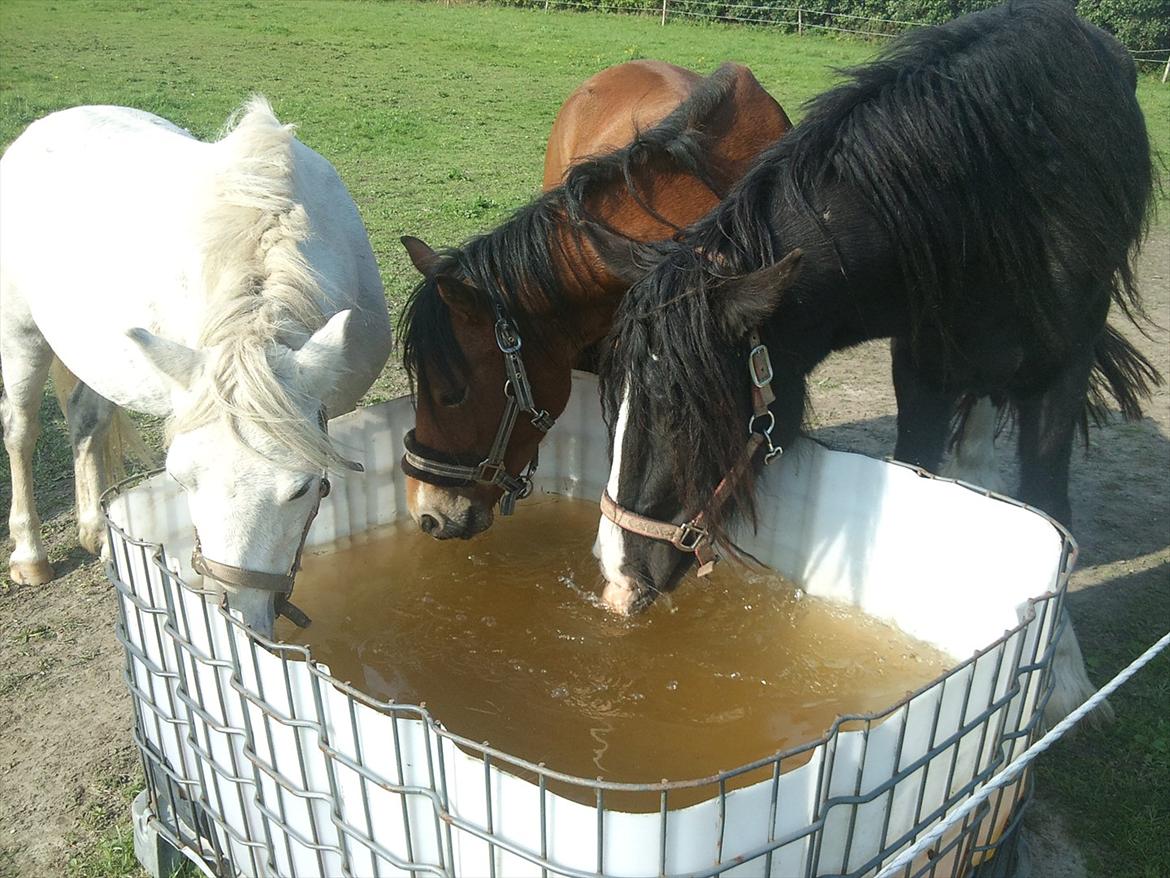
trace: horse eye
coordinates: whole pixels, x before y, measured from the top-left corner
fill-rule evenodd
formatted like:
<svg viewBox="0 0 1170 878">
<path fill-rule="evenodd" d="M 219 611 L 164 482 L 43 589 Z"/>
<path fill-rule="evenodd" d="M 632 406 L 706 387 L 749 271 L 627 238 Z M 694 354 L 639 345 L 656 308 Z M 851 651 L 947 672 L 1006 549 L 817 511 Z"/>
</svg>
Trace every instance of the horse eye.
<svg viewBox="0 0 1170 878">
<path fill-rule="evenodd" d="M 306 495 L 312 484 L 312 479 L 305 482 L 297 491 L 288 498 L 290 501 L 298 499 Z"/>
<path fill-rule="evenodd" d="M 462 386 L 464 387 L 453 390 L 441 392 L 439 395 L 439 403 L 444 407 L 456 407 L 465 403 L 469 394 L 469 385 Z"/>
</svg>

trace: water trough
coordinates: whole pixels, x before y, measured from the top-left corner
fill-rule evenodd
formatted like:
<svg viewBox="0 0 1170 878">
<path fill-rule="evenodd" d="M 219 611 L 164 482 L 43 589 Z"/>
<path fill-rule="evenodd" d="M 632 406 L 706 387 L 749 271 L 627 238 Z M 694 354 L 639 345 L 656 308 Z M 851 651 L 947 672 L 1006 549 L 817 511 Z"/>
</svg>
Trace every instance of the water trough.
<svg viewBox="0 0 1170 878">
<path fill-rule="evenodd" d="M 331 676 L 303 647 L 271 643 L 253 635 L 211 599 L 189 567 L 193 533 L 180 487 L 161 474 L 119 487 L 105 498 L 111 539 L 110 577 L 117 590 L 126 678 L 135 711 L 134 734 L 146 768 L 147 792 L 135 808 L 140 857 L 155 874 L 167 874 L 166 851 L 178 848 L 209 874 L 225 876 L 479 876 L 872 875 L 1027 747 L 1050 688 L 1050 656 L 1076 546 L 1062 529 L 1026 506 L 912 469 L 803 442 L 770 467 L 761 489 L 761 528 L 742 540 L 746 549 L 812 594 L 848 601 L 957 657 L 954 669 L 879 715 L 841 718 L 823 738 L 712 777 L 635 786 L 571 777 L 451 733 L 421 706 L 380 703 Z M 414 412 L 404 397 L 332 421 L 331 434 L 367 471 L 337 480 L 311 531 L 308 546 L 323 545 L 406 516 L 403 479 L 396 465 Z M 609 470 L 594 378 L 578 373 L 569 407 L 542 448 L 537 490 L 591 499 L 599 497 Z M 1027 775 L 995 795 L 902 874 L 937 876 L 1008 872 L 1009 844 L 1031 781 Z M 650 791 L 661 804 L 656 813 L 629 814 L 609 807 L 606 797 L 627 790 Z M 686 808 L 671 805 L 675 790 L 699 787 L 710 797 Z M 732 777 L 765 767 L 771 779 L 729 791 Z M 566 784 L 584 795 L 559 796 Z"/>
</svg>

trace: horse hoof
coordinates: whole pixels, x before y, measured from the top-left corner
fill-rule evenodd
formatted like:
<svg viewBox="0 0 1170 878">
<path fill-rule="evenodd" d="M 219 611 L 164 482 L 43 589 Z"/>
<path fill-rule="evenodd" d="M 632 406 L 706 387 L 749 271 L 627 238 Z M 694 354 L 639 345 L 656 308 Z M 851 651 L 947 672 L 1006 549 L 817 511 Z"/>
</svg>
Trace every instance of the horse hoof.
<svg viewBox="0 0 1170 878">
<path fill-rule="evenodd" d="M 83 527 L 79 528 L 79 542 L 82 547 L 91 554 L 101 556 L 105 550 L 106 540 L 106 532 L 104 525 L 93 527 Z"/>
<path fill-rule="evenodd" d="M 21 585 L 40 585 L 52 581 L 55 575 L 52 567 L 45 559 L 32 562 L 11 562 L 9 568 L 9 576 L 12 581 Z"/>
</svg>

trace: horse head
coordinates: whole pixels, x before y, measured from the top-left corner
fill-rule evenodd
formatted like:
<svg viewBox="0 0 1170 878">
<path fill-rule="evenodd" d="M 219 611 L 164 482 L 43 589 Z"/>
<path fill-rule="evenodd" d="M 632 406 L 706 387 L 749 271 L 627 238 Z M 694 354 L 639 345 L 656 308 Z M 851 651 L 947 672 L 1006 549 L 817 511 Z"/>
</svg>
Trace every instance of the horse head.
<svg viewBox="0 0 1170 878">
<path fill-rule="evenodd" d="M 164 377 L 171 390 L 172 415 L 165 470 L 184 488 L 196 536 L 195 571 L 203 574 L 206 587 L 225 591 L 229 609 L 239 613 L 247 626 L 271 638 L 275 618 L 291 588 L 309 526 L 328 487 L 326 468 L 342 459 L 331 448 L 326 431 L 325 406 L 345 364 L 343 353 L 350 310 L 335 315 L 297 350 L 276 342 L 228 349 L 230 343 L 196 350 L 136 328 L 128 334 L 148 365 Z M 361 469 L 357 464 L 342 462 L 351 469 Z"/>
<path fill-rule="evenodd" d="M 782 357 L 760 356 L 755 336 L 780 303 L 798 271 L 801 254 L 796 250 L 775 264 L 739 277 L 721 277 L 718 262 L 681 243 L 668 249 L 659 265 L 630 290 L 617 313 L 610 351 L 601 370 L 603 408 L 610 433 L 612 462 L 595 549 L 606 583 L 602 601 L 617 613 L 635 613 L 678 584 L 694 557 L 709 561 L 716 542 L 727 543 L 727 526 L 737 514 L 752 514 L 752 475 L 768 451 L 777 452 L 799 429 L 804 397 L 803 375 L 785 368 Z M 752 388 L 767 385 L 777 398 L 771 408 L 757 402 Z M 753 431 L 761 438 L 749 446 Z"/>
<path fill-rule="evenodd" d="M 415 429 L 408 438 L 404 469 L 407 474 L 407 503 L 411 516 L 423 531 L 436 538 L 470 538 L 491 526 L 497 501 L 506 510 L 529 489 L 526 473 L 548 428 L 567 403 L 571 385 L 571 355 L 562 350 L 549 350 L 536 333 L 521 334 L 501 295 L 491 293 L 471 279 L 451 250 L 441 255 L 417 238 L 401 239 L 422 279 L 403 318 L 405 361 L 413 382 L 416 413 Z"/>
</svg>

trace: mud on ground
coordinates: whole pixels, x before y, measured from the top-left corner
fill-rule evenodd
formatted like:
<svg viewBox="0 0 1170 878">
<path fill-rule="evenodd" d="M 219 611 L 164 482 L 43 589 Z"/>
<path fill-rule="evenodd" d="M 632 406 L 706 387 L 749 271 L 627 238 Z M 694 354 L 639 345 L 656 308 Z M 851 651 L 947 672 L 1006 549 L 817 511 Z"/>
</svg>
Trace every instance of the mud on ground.
<svg viewBox="0 0 1170 878">
<path fill-rule="evenodd" d="M 112 826 L 128 822 L 130 796 L 141 783 L 141 771 L 131 739 L 130 702 L 121 681 L 123 658 L 114 634 L 115 602 L 99 563 L 76 546 L 71 467 L 63 422 L 47 394 L 44 410 L 46 421 L 36 460 L 37 497 L 51 560 L 60 576 L 46 586 L 24 587 L 0 580 L 0 875 L 60 875 L 79 852 L 90 849 Z M 1072 477 L 1075 534 L 1081 546 L 1080 565 L 1072 580 L 1071 610 L 1094 681 L 1100 685 L 1170 625 L 1170 392 L 1163 386 L 1149 405 L 1147 418 L 1139 424 L 1114 423 L 1092 431 L 1090 452 L 1075 454 Z M 834 446 L 883 457 L 893 450 L 895 408 L 886 343 L 871 343 L 837 356 L 812 375 L 813 435 Z M 1058 750 L 1045 759 L 1034 823 L 1040 830 L 1035 874 L 1084 875 L 1083 843 L 1067 815 L 1076 810 L 1076 793 L 1064 789 L 1062 774 L 1083 770 L 1078 753 Z M 1142 255 L 1140 278 L 1147 309 L 1159 327 L 1170 327 L 1170 226 L 1164 223 L 1152 235 Z M 1165 375 L 1170 375 L 1170 346 L 1163 330 L 1148 339 L 1127 325 L 1124 331 Z M 7 512 L 11 490 L 6 457 L 0 479 L 0 571 L 8 571 Z M 1128 715 L 1121 700 L 1117 727 L 1102 737 L 1103 747 L 1127 738 Z M 1144 673 L 1167 675 L 1170 664 L 1164 660 Z M 1014 484 L 1009 463 L 1004 464 L 1007 485 Z"/>
</svg>

